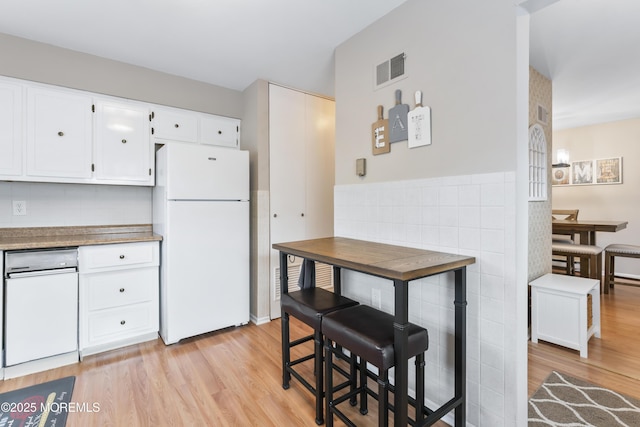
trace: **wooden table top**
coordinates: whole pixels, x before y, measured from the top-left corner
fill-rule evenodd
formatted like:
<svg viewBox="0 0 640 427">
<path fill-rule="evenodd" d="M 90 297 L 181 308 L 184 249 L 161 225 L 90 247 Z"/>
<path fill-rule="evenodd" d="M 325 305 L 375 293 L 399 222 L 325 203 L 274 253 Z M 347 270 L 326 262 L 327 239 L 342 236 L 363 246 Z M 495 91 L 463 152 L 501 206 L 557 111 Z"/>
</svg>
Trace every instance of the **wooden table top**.
<svg viewBox="0 0 640 427">
<path fill-rule="evenodd" d="M 460 268 L 475 263 L 474 257 L 372 242 L 340 237 L 324 238 L 273 244 L 273 249 L 292 255 L 298 256 L 336 266 L 395 280 L 408 281 Z"/>
<path fill-rule="evenodd" d="M 552 227 L 553 231 L 572 231 L 576 232 L 585 231 L 593 231 L 616 232 L 626 228 L 628 223 L 627 221 L 613 221 L 591 220 L 552 220 Z"/>
</svg>

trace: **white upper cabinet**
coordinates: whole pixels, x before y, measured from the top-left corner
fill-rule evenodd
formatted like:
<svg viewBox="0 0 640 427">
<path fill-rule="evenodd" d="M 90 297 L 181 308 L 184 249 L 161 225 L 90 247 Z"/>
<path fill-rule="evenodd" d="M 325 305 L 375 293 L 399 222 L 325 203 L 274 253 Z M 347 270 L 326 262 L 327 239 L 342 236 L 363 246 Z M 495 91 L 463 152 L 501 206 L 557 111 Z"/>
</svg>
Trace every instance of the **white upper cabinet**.
<svg viewBox="0 0 640 427">
<path fill-rule="evenodd" d="M 92 163 L 91 143 L 92 139 L 92 100 L 90 96 L 70 92 L 53 90 L 36 87 L 27 87 L 27 175 L 34 177 L 49 177 L 79 179 L 90 179 L 92 175 L 91 167 Z"/>
<path fill-rule="evenodd" d="M 115 97 L 51 85 L 0 76 L 0 180 L 40 182 L 150 186 L 155 185 L 155 143 L 162 144 L 172 141 L 196 143 L 239 149 L 240 120 L 231 118 Z"/>
<path fill-rule="evenodd" d="M 200 143 L 204 144 L 228 147 L 235 148 L 239 148 L 240 130 L 240 120 L 226 117 L 200 114 Z"/>
<path fill-rule="evenodd" d="M 154 151 L 149 136 L 149 108 L 145 105 L 108 100 L 96 99 L 95 106 L 96 123 L 95 128 L 95 179 L 102 181 L 110 181 L 115 184 L 137 182 L 141 185 L 153 185 L 154 181 L 153 164 Z"/>
<path fill-rule="evenodd" d="M 155 138 L 177 141 L 190 142 L 198 142 L 198 118 L 197 114 L 178 110 L 163 108 L 154 108 L 152 115 L 153 119 L 152 128 L 152 133 Z"/>
<path fill-rule="evenodd" d="M 226 117 L 175 108 L 155 106 L 152 110 L 152 128 L 151 133 L 157 143 L 165 143 L 169 141 L 174 141 L 196 143 L 234 148 L 239 148 L 240 132 L 240 120 Z"/>
<path fill-rule="evenodd" d="M 16 84 L 0 82 L 0 176 L 18 176 L 22 174 L 22 150 L 23 146 L 22 117 L 22 87 Z"/>
</svg>

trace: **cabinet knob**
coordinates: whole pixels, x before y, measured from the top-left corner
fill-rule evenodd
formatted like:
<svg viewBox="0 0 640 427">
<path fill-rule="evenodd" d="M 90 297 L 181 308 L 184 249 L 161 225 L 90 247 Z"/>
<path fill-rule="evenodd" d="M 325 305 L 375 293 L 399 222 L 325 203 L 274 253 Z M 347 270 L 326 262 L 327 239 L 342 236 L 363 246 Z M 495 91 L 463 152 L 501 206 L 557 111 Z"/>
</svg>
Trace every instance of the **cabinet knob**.
<svg viewBox="0 0 640 427">
<path fill-rule="evenodd" d="M 175 128 L 179 128 L 179 124 L 176 123 L 174 126 Z"/>
<path fill-rule="evenodd" d="M 124 145 L 125 143 L 126 145 L 127 141 L 126 139 L 122 139 L 121 141 Z"/>
<path fill-rule="evenodd" d="M 304 213 L 301 213 L 301 217 L 304 217 Z"/>
<path fill-rule="evenodd" d="M 119 292 L 123 293 L 125 290 L 125 288 L 121 288 L 120 287 Z"/>
<path fill-rule="evenodd" d="M 221 129 L 220 131 L 219 129 L 218 134 L 221 135 L 222 133 Z"/>
<path fill-rule="evenodd" d="M 60 136 L 60 137 L 64 136 L 64 132 L 60 131 L 58 132 L 58 136 Z"/>
<path fill-rule="evenodd" d="M 120 255 L 119 257 L 120 259 L 124 259 L 125 257 L 125 255 Z"/>
<path fill-rule="evenodd" d="M 277 213 L 274 213 L 273 216 L 275 219 L 277 217 Z"/>
<path fill-rule="evenodd" d="M 123 325 L 125 325 L 126 321 L 125 320 L 121 320 L 120 324 Z"/>
</svg>

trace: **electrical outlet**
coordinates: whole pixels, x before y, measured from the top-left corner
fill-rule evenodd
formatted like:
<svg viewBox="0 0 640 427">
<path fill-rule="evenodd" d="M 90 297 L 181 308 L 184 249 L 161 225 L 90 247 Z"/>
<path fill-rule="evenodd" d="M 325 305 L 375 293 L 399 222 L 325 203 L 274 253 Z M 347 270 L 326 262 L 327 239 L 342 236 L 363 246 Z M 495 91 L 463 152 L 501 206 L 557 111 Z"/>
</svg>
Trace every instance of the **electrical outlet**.
<svg viewBox="0 0 640 427">
<path fill-rule="evenodd" d="M 27 215 L 26 205 L 26 201 L 13 201 L 13 215 L 16 216 L 22 216 Z"/>
<path fill-rule="evenodd" d="M 371 292 L 371 303 L 372 307 L 379 309 L 381 309 L 381 290 L 379 289 L 372 289 Z"/>
</svg>

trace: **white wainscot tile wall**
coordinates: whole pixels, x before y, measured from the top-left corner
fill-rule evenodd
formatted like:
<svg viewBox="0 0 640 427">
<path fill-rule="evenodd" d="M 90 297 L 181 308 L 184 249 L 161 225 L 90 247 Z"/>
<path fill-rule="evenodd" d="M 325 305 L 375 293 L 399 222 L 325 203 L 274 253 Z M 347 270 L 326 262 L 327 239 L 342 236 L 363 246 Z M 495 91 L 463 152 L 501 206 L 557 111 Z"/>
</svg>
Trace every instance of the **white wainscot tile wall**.
<svg viewBox="0 0 640 427">
<path fill-rule="evenodd" d="M 505 318 L 505 300 L 506 286 L 513 286 L 515 273 L 515 173 L 501 173 L 367 184 L 335 186 L 335 235 L 410 247 L 474 256 L 477 263 L 467 267 L 467 416 L 469 424 L 477 426 L 504 426 L 506 406 L 512 403 L 505 385 L 506 355 L 513 352 L 506 347 L 505 334 L 512 331 Z M 454 351 L 453 273 L 446 273 L 415 281 L 410 288 L 410 321 L 429 329 L 430 345 L 426 358 L 426 396 L 429 407 L 438 407 L 453 397 Z M 346 270 L 343 274 L 343 294 L 371 305 L 371 288 L 382 290 L 382 310 L 393 313 L 393 287 L 392 282 Z M 410 386 L 414 374 L 410 363 Z"/>
</svg>

